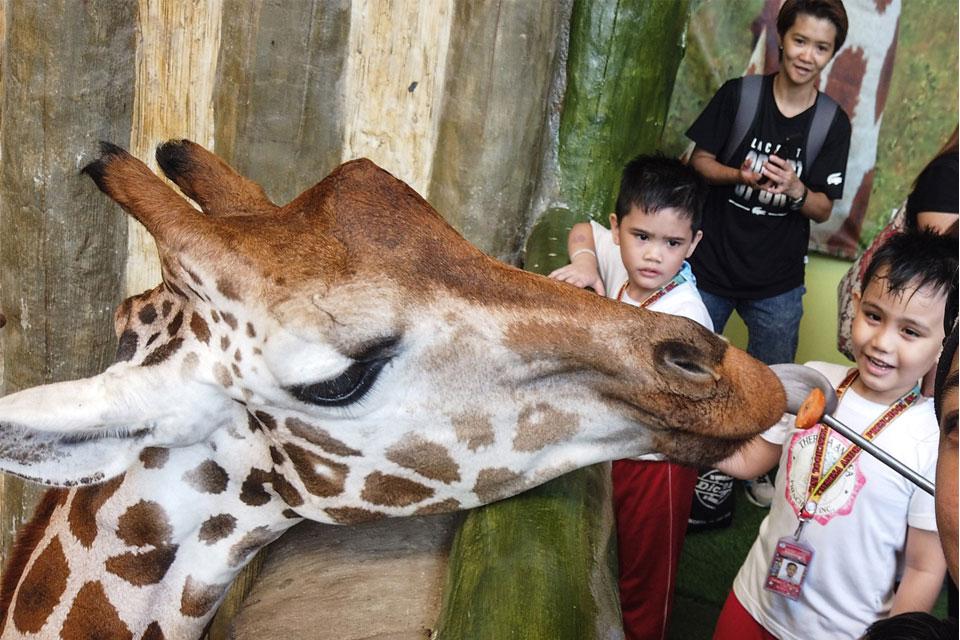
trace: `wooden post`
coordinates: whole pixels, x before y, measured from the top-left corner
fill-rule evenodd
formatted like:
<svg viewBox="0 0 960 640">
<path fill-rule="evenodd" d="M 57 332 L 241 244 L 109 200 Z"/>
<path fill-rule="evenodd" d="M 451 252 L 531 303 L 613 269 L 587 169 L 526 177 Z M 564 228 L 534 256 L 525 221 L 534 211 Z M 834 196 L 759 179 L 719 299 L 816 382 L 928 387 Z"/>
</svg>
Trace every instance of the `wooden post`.
<svg viewBox="0 0 960 640">
<path fill-rule="evenodd" d="M 433 170 L 427 198 L 455 228 L 482 250 L 501 259 L 515 262 L 527 230 L 529 214 L 549 134 L 550 92 L 558 67 L 570 11 L 569 3 L 550 0 L 509 3 L 457 3 L 453 19 L 438 141 L 434 151 Z"/>
<path fill-rule="evenodd" d="M 0 167 L 0 307 L 8 320 L 3 330 L 4 392 L 93 374 L 112 361 L 115 344 L 112 317 L 114 306 L 119 302 L 126 243 L 126 218 L 78 171 L 97 154 L 97 141 L 103 139 L 128 144 L 133 95 L 134 3 L 97 0 L 83 2 L 62 1 L 5 3 L 6 39 L 3 50 L 3 88 L 0 136 L 4 160 Z M 0 540 L 4 562 L 16 527 L 31 511 L 41 489 L 3 476 L 0 500 Z"/>
</svg>

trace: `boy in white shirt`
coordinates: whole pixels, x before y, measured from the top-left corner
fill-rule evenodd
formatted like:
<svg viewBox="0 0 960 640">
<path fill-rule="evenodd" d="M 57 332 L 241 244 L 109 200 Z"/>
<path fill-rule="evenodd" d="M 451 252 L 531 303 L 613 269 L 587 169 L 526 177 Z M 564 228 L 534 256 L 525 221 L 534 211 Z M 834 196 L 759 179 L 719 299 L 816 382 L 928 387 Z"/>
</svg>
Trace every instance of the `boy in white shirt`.
<svg viewBox="0 0 960 640">
<path fill-rule="evenodd" d="M 772 507 L 734 583 L 714 633 L 714 640 L 858 638 L 874 620 L 908 611 L 930 611 L 944 582 L 945 563 L 936 528 L 933 498 L 835 432 L 818 425 L 806 430 L 795 429 L 792 415 L 716 466 L 734 477 L 753 477 L 779 464 Z M 839 402 L 834 417 L 859 432 L 906 465 L 932 479 L 938 452 L 938 426 L 932 401 L 920 395 L 918 381 L 936 362 L 943 338 L 944 303 L 949 294 L 956 295 L 957 257 L 955 240 L 927 232 L 893 235 L 875 254 L 866 271 L 860 296 L 856 296 L 852 335 L 855 369 L 824 363 L 809 363 L 838 387 Z M 803 579 L 794 586 L 776 578 L 783 562 L 803 564 Z M 898 558 L 902 558 L 903 570 L 897 585 Z"/>
<path fill-rule="evenodd" d="M 571 263 L 551 273 L 549 277 L 583 287 L 591 287 L 601 295 L 650 310 L 687 317 L 712 330 L 713 326 L 687 262 L 701 238 L 700 223 L 708 186 L 697 172 L 678 161 L 661 156 L 638 156 L 624 167 L 614 215 L 610 215 L 610 230 L 594 222 L 574 224 L 567 241 Z M 636 460 L 620 460 L 613 463 L 613 489 L 618 531 L 619 584 L 626 639 L 665 638 L 674 588 L 675 576 L 697 478 L 697 469 L 668 462 L 660 455 L 648 455 Z"/>
</svg>

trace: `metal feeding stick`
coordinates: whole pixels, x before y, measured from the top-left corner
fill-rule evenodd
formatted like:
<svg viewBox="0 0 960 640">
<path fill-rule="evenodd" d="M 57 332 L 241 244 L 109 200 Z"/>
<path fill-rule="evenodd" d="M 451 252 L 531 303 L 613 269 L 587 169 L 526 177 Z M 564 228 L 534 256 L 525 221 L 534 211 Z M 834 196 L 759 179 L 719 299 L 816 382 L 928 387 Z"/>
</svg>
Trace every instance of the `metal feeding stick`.
<svg viewBox="0 0 960 640">
<path fill-rule="evenodd" d="M 935 496 L 935 488 L 931 482 L 849 427 L 836 419 L 826 411 L 827 401 L 821 389 L 815 388 L 807 397 L 797 414 L 797 426 L 806 429 L 819 422 L 834 430 L 853 442 L 874 457 L 932 496 Z M 836 406 L 836 399 L 831 405 Z"/>
</svg>

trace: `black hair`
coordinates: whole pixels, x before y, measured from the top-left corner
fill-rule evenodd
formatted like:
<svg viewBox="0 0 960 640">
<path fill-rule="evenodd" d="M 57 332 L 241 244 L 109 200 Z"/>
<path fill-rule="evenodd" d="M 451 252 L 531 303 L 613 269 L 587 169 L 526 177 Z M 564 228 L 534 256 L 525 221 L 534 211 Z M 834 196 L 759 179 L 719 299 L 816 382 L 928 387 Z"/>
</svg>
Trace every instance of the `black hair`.
<svg viewBox="0 0 960 640">
<path fill-rule="evenodd" d="M 925 612 L 914 611 L 879 620 L 871 624 L 862 635 L 860 640 L 954 640 L 957 636 L 957 624 L 946 620 L 941 620 L 930 614 Z"/>
<path fill-rule="evenodd" d="M 780 9 L 777 19 L 777 31 L 782 41 L 786 33 L 793 25 L 799 15 L 803 14 L 827 20 L 833 24 L 836 30 L 834 46 L 834 54 L 839 50 L 845 41 L 848 30 L 848 21 L 845 9 L 841 0 L 786 0 Z"/>
<path fill-rule="evenodd" d="M 673 208 L 684 218 L 689 218 L 694 235 L 700 228 L 708 188 L 704 178 L 694 169 L 675 158 L 656 154 L 636 156 L 624 167 L 621 177 L 619 193 L 616 201 L 615 212 L 618 223 L 635 207 L 650 215 L 666 208 Z"/>
<path fill-rule="evenodd" d="M 957 295 L 958 247 L 955 239 L 926 230 L 895 233 L 876 250 L 867 267 L 861 283 L 861 294 L 866 290 L 869 284 L 884 267 L 887 271 L 884 277 L 889 293 L 901 294 L 909 288 L 915 290 L 927 287 L 946 296 L 947 300 L 955 300 Z M 945 321 L 947 312 L 956 315 L 956 303 L 951 311 L 945 311 Z M 951 317 L 950 326 L 954 323 Z"/>
</svg>

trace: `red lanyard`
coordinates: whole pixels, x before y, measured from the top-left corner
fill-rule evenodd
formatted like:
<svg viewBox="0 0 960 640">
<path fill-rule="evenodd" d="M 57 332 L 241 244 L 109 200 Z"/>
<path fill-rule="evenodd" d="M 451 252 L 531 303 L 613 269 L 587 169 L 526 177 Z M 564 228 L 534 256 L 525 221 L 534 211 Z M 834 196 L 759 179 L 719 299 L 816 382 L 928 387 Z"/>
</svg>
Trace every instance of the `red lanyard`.
<svg viewBox="0 0 960 640">
<path fill-rule="evenodd" d="M 815 515 L 818 503 L 829 488 L 859 455 L 862 450 L 858 445 L 851 445 L 835 463 L 824 473 L 823 466 L 829 435 L 829 428 L 820 423 L 808 487 L 807 498 L 799 515 L 801 521 L 808 520 Z M 920 396 L 919 387 L 916 387 L 887 408 L 862 434 L 865 439 L 872 441 L 896 418 L 918 400 Z M 838 399 L 842 397 L 859 373 L 855 368 L 845 378 L 837 388 Z"/>
<path fill-rule="evenodd" d="M 646 297 L 638 306 L 641 308 L 646 308 L 653 304 L 678 286 L 686 281 L 682 274 L 678 273 L 668 283 Z M 629 278 L 620 288 L 616 297 L 616 301 L 620 302 L 629 284 Z"/>
</svg>

